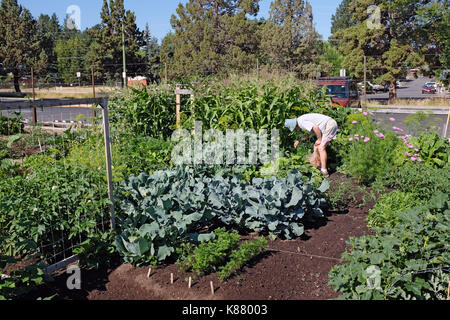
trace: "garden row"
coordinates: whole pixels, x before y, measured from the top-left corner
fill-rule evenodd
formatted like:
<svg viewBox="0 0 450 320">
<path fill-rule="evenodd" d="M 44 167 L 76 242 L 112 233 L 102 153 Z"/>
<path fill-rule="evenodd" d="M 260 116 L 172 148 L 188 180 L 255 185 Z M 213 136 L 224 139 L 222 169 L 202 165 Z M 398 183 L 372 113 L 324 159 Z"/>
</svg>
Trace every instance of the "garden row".
<svg viewBox="0 0 450 320">
<path fill-rule="evenodd" d="M 49 264 L 62 258 L 61 253 L 79 253 L 82 266 L 99 268 L 109 264 L 113 257 L 120 256 L 123 261 L 139 265 L 179 262 L 182 268 L 204 275 L 218 270 L 225 281 L 265 249 L 264 238 L 246 243 L 240 243 L 240 236 L 253 232 L 272 238 L 294 239 L 302 235 L 304 220 L 313 220 L 343 200 L 307 161 L 307 155 L 312 152 L 313 137 L 305 139 L 296 151 L 292 146 L 299 133 L 292 134 L 283 127 L 284 120 L 310 112 L 327 114 L 337 120 L 341 132 L 330 147 L 330 167 L 354 178 L 364 187 L 369 186 L 383 194 L 369 214 L 368 222 L 377 235 L 350 240 L 351 252 L 344 254 L 345 264 L 336 266 L 330 273 L 330 284 L 346 298 L 380 299 L 385 298 L 442 298 L 444 282 L 448 280 L 450 231 L 448 191 L 450 187 L 449 143 L 433 132 L 424 132 L 415 137 L 405 135 L 392 118 L 392 130 L 387 131 L 376 125 L 370 113 L 353 113 L 348 109 L 329 108 L 330 99 L 308 85 L 285 79 L 278 83 L 271 80 L 236 80 L 229 83 L 220 83 L 210 87 L 197 85 L 195 101 L 183 101 L 182 127 L 191 129 L 195 120 L 201 121 L 204 129 L 280 129 L 281 159 L 264 165 L 206 166 L 188 166 L 174 167 L 171 163 L 171 151 L 174 145 L 170 139 L 175 126 L 173 95 L 164 85 L 131 92 L 113 98 L 111 105 L 111 124 L 114 184 L 118 230 L 112 231 L 109 226 L 109 202 L 107 198 L 101 130 L 97 127 L 56 136 L 41 133 L 33 141 L 45 146 L 36 156 L 17 155 L 18 143 L 30 144 L 28 134 L 20 134 L 21 128 L 16 128 L 16 138 L 5 138 L 0 155 L 10 163 L 7 169 L 0 170 L 0 270 L 18 260 L 32 258 Z M 42 266 L 30 262 L 25 270 L 10 273 L 11 277 L 0 281 L 0 297 L 13 298 L 43 281 Z M 366 284 L 371 275 L 369 267 L 378 268 L 382 277 L 375 287 Z M 23 162 L 11 161 L 19 156 Z"/>
</svg>

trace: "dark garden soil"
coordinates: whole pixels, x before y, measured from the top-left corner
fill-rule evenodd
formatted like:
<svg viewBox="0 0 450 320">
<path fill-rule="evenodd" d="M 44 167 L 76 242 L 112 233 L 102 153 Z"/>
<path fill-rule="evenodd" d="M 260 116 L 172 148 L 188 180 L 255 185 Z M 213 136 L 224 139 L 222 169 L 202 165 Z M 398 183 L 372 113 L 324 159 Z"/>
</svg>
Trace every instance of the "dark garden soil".
<svg viewBox="0 0 450 320">
<path fill-rule="evenodd" d="M 66 286 L 68 275 L 63 273 L 55 278 L 55 282 L 40 288 L 26 298 L 46 297 L 58 293 L 57 299 L 122 300 L 320 300 L 334 298 L 339 296 L 328 284 L 328 274 L 331 268 L 340 262 L 341 255 L 346 249 L 346 241 L 350 237 L 374 234 L 367 226 L 366 219 L 369 209 L 373 207 L 374 201 L 364 201 L 360 188 L 358 193 L 353 194 L 350 208 L 344 212 L 335 212 L 327 213 L 327 217 L 315 222 L 305 225 L 305 234 L 301 238 L 289 241 L 277 240 L 268 242 L 268 250 L 249 265 L 244 268 L 240 274 L 222 284 L 215 274 L 193 280 L 191 289 L 188 289 L 188 274 L 181 272 L 178 266 L 173 264 L 153 269 L 151 276 L 147 278 L 148 268 L 136 268 L 126 264 L 120 265 L 110 270 L 90 271 L 82 270 L 82 290 L 68 290 Z M 347 180 L 343 175 L 335 174 L 330 177 L 332 185 Z M 170 283 L 170 273 L 174 273 L 174 284 Z M 213 282 L 215 293 L 211 294 L 210 281 Z"/>
</svg>

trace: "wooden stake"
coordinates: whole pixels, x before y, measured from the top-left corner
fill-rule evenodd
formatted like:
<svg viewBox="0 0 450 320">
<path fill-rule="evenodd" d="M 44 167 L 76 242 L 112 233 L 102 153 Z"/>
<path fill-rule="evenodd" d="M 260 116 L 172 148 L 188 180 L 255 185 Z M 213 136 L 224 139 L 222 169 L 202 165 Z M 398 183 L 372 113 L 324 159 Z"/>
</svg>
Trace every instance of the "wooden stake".
<svg viewBox="0 0 450 320">
<path fill-rule="evenodd" d="M 448 286 L 447 300 L 450 300 L 450 280 Z"/>
<path fill-rule="evenodd" d="M 215 294 L 214 289 L 213 281 L 210 281 L 211 292 L 213 296 Z"/>
<path fill-rule="evenodd" d="M 152 268 L 149 268 L 149 270 L 147 276 L 149 279 L 150 277 L 152 272 Z"/>
<path fill-rule="evenodd" d="M 172 285 L 174 282 L 174 277 L 173 273 L 171 273 L 170 277 L 170 281 Z"/>
<path fill-rule="evenodd" d="M 189 290 L 191 287 L 192 283 L 192 279 L 193 278 L 189 277 L 188 286 Z"/>
</svg>

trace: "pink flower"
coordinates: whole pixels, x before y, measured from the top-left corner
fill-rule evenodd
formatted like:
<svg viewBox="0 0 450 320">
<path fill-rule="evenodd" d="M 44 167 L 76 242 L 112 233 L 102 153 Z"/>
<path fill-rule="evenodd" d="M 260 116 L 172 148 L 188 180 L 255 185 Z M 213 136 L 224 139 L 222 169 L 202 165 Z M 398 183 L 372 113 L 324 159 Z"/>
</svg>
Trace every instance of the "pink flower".
<svg viewBox="0 0 450 320">
<path fill-rule="evenodd" d="M 385 138 L 384 134 L 380 133 L 379 132 L 379 136 L 382 140 L 383 139 Z"/>
<path fill-rule="evenodd" d="M 410 157 L 412 155 L 408 152 L 406 152 L 405 155 L 406 156 Z"/>
<path fill-rule="evenodd" d="M 423 160 L 420 158 L 417 159 L 418 162 L 422 162 Z"/>
<path fill-rule="evenodd" d="M 376 134 L 378 134 L 380 132 L 377 130 L 372 131 Z"/>
<path fill-rule="evenodd" d="M 411 157 L 411 161 L 413 161 L 413 162 L 417 160 L 417 158 L 415 157 Z"/>
<path fill-rule="evenodd" d="M 349 141 L 353 141 L 354 139 L 353 138 L 349 138 Z"/>
<path fill-rule="evenodd" d="M 352 124 L 357 124 L 359 122 L 356 121 L 352 121 Z"/>
<path fill-rule="evenodd" d="M 421 155 L 417 154 L 412 155 L 415 157 L 419 157 Z"/>
<path fill-rule="evenodd" d="M 389 119 L 391 122 L 395 122 L 396 120 L 396 119 L 392 117 Z"/>
<path fill-rule="evenodd" d="M 415 152 L 419 152 L 419 149 L 415 148 L 414 150 Z"/>
<path fill-rule="evenodd" d="M 359 137 L 354 137 L 356 138 L 354 139 L 359 141 Z"/>
<path fill-rule="evenodd" d="M 409 144 L 406 146 L 410 149 L 413 149 L 415 147 L 411 144 Z"/>
<path fill-rule="evenodd" d="M 365 138 L 365 136 L 361 136 L 361 138 Z"/>
<path fill-rule="evenodd" d="M 363 112 L 363 115 L 366 116 L 369 114 L 367 112 Z"/>
<path fill-rule="evenodd" d="M 359 137 L 359 134 L 356 134 L 353 136 L 358 137 Z"/>
<path fill-rule="evenodd" d="M 370 141 L 370 138 L 366 137 L 364 140 L 364 143 L 366 143 Z"/>
</svg>

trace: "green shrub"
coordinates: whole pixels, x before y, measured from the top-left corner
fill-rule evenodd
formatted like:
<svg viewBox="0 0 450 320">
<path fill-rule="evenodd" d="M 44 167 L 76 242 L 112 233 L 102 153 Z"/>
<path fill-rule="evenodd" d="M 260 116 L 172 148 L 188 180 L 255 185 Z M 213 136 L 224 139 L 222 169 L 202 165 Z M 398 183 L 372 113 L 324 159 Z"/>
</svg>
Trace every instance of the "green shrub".
<svg viewBox="0 0 450 320">
<path fill-rule="evenodd" d="M 418 199 L 427 201 L 434 195 L 439 192 L 449 193 L 450 187 L 450 166 L 440 169 L 430 167 L 422 163 L 408 163 L 402 167 L 389 169 L 382 175 L 378 177 L 373 186 L 377 189 L 380 190 L 387 187 L 397 189 L 403 192 L 415 194 Z"/>
<path fill-rule="evenodd" d="M 428 203 L 397 214 L 399 219 L 397 224 L 393 227 L 386 227 L 377 231 L 377 236 L 365 236 L 358 238 L 352 238 L 347 242 L 350 246 L 350 251 L 343 254 L 344 265 L 335 265 L 329 273 L 330 285 L 338 292 L 342 292 L 340 299 L 361 299 L 365 300 L 374 299 L 380 300 L 389 299 L 446 299 L 448 284 L 450 280 L 449 272 L 450 258 L 450 207 L 449 194 L 439 193 Z"/>
<path fill-rule="evenodd" d="M 395 155 L 394 151 L 401 141 L 394 133 L 390 132 L 383 133 L 372 125 L 370 117 L 360 114 L 352 114 L 349 118 L 345 130 L 346 134 L 342 134 L 338 136 L 338 142 L 341 146 L 340 155 L 343 159 L 342 171 L 350 175 L 363 184 L 369 184 L 392 167 L 395 161 Z"/>
<path fill-rule="evenodd" d="M 394 190 L 394 191 L 388 194 L 383 195 L 376 203 L 373 209 L 369 210 L 368 221 L 369 227 L 376 228 L 390 227 L 394 227 L 398 223 L 399 219 L 396 213 L 402 212 L 408 209 L 419 205 L 421 201 L 417 198 L 416 194 L 403 192 L 398 190 Z"/>
<path fill-rule="evenodd" d="M 410 146 L 412 146 L 409 151 L 412 156 L 416 155 L 416 161 L 420 160 L 421 161 L 430 166 L 438 168 L 442 168 L 450 162 L 450 144 L 447 139 L 443 139 L 435 132 L 430 132 L 417 137 L 419 138 L 414 138 L 409 141 Z"/>
<path fill-rule="evenodd" d="M 13 118 L 9 117 L 1 116 L 0 114 L 0 135 L 12 135 L 22 133 L 24 128 L 24 124 L 22 122 L 22 114 L 18 113 L 16 113 L 16 117 Z"/>
</svg>

